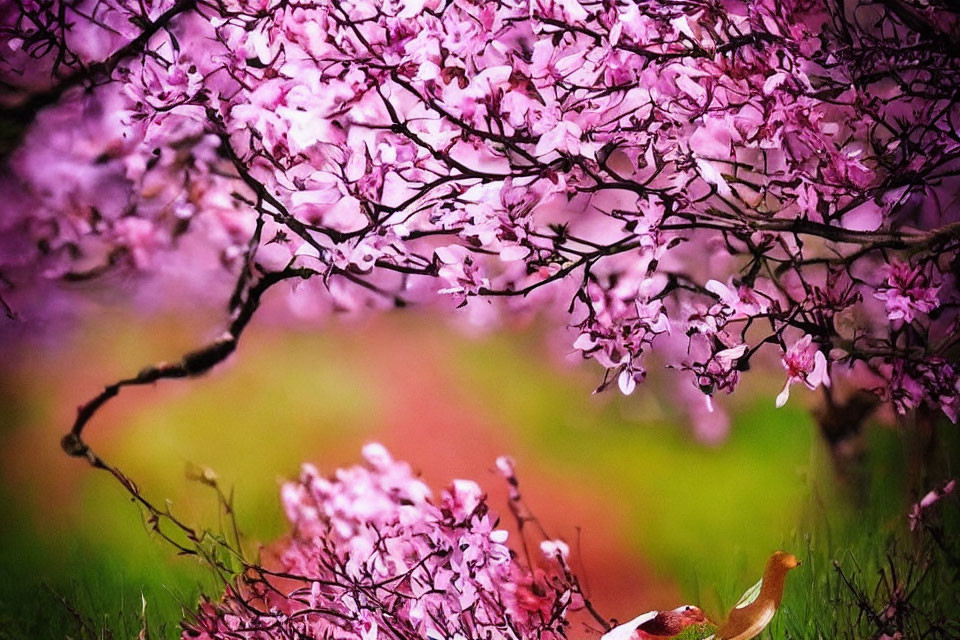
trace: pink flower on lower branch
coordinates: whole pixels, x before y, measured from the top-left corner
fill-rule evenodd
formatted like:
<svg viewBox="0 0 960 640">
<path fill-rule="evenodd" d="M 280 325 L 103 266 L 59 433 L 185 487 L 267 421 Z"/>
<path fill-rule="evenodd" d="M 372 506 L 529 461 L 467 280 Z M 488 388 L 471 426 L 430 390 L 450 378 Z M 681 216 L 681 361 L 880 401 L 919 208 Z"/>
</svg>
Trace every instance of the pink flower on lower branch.
<svg viewBox="0 0 960 640">
<path fill-rule="evenodd" d="M 785 405 L 789 397 L 790 386 L 795 383 L 802 383 L 812 390 L 822 385 L 830 387 L 830 381 L 826 357 L 816 344 L 812 344 L 812 336 L 807 334 L 787 349 L 782 359 L 783 365 L 787 372 L 787 380 L 783 389 L 776 399 L 776 404 L 778 408 Z"/>
</svg>

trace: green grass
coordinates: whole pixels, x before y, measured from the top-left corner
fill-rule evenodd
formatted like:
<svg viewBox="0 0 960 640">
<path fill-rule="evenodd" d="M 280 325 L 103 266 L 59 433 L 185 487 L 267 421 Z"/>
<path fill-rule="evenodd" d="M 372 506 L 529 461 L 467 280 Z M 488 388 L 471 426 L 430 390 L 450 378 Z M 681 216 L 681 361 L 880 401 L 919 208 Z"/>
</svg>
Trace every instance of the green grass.
<svg viewBox="0 0 960 640">
<path fill-rule="evenodd" d="M 211 589 L 214 585 L 207 570 L 195 564 L 172 560 L 169 550 L 156 544 L 141 525 L 139 513 L 117 492 L 111 499 L 112 516 L 106 519 L 102 538 L 92 529 L 51 530 L 39 527 L 25 519 L 12 520 L 13 509 L 8 498 L 4 498 L 2 508 L 8 518 L 0 535 L 3 557 L 0 562 L 3 578 L 0 582 L 0 638 L 60 639 L 77 636 L 80 618 L 106 638 L 111 632 L 115 638 L 135 638 L 141 627 L 141 595 L 147 602 L 146 618 L 155 632 L 171 637 L 181 616 L 181 603 L 192 604 L 202 589 Z M 91 507 L 97 512 L 104 506 L 93 503 Z"/>
<path fill-rule="evenodd" d="M 960 505 L 956 499 L 945 500 L 931 510 L 930 520 L 943 528 L 945 548 L 938 547 L 927 531 L 909 532 L 905 496 L 911 494 L 908 453 L 917 437 L 914 432 L 872 431 L 865 465 L 869 484 L 865 503 L 856 509 L 835 504 L 827 510 L 822 503 L 810 502 L 806 518 L 810 525 L 792 536 L 805 564 L 791 575 L 780 614 L 769 627 L 772 638 L 849 639 L 876 637 L 882 629 L 861 606 L 839 571 L 846 577 L 871 609 L 880 613 L 891 600 L 891 586 L 898 584 L 911 596 L 902 608 L 904 637 L 953 638 L 960 636 L 960 567 L 955 559 L 960 557 Z M 920 479 L 924 490 L 939 485 L 942 478 L 951 476 L 960 455 L 960 435 L 954 425 L 943 424 L 937 433 L 939 448 L 929 461 L 929 469 L 938 480 Z"/>
</svg>

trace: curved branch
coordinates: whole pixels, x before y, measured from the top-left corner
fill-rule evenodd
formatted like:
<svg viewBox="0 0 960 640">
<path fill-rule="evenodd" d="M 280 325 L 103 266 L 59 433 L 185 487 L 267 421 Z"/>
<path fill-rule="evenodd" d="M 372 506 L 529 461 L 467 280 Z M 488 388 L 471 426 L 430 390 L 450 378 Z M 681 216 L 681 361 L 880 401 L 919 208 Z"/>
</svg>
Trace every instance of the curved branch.
<svg viewBox="0 0 960 640">
<path fill-rule="evenodd" d="M 278 282 L 294 278 L 308 278 L 315 274 L 313 270 L 302 268 L 290 268 L 283 271 L 266 274 L 249 287 L 242 304 L 238 307 L 228 328 L 222 336 L 205 346 L 184 355 L 178 362 L 153 364 L 143 369 L 135 376 L 120 380 L 107 386 L 101 392 L 78 408 L 77 416 L 69 433 L 62 438 L 61 445 L 65 452 L 72 456 L 86 458 L 94 467 L 107 468 L 83 440 L 82 435 L 85 427 L 101 407 L 118 395 L 123 388 L 150 384 L 162 379 L 184 378 L 202 375 L 227 358 L 236 348 L 240 337 L 260 305 L 263 294 Z"/>
</svg>

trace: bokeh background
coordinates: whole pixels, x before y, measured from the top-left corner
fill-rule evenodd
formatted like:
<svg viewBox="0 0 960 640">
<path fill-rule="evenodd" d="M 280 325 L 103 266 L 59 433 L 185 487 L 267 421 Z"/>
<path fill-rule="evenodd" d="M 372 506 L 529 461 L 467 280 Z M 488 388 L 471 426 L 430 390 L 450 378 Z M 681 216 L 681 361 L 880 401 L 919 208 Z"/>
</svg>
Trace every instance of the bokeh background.
<svg viewBox="0 0 960 640">
<path fill-rule="evenodd" d="M 656 375 L 628 399 L 614 392 L 592 395 L 601 373 L 591 366 L 564 364 L 551 354 L 538 327 L 467 337 L 436 317 L 407 311 L 360 323 L 297 328 L 258 319 L 243 339 L 238 354 L 208 377 L 130 390 L 108 405 L 89 427 L 88 439 L 98 452 L 135 479 L 153 502 L 168 500 L 177 514 L 198 527 L 218 527 L 218 503 L 209 489 L 189 479 L 191 469 L 210 467 L 234 496 L 239 525 L 251 547 L 280 538 L 287 529 L 278 498 L 279 484 L 309 460 L 325 471 L 359 462 L 361 445 L 375 439 L 417 469 L 436 490 L 455 477 L 478 480 L 504 515 L 507 489 L 492 468 L 498 454 L 514 457 L 526 500 L 550 533 L 571 543 L 574 563 L 601 614 L 624 620 L 646 610 L 695 601 L 716 616 L 758 578 L 769 553 L 783 547 L 811 560 L 807 576 L 828 571 L 815 565 L 829 557 L 854 556 L 905 526 L 907 508 L 922 481 L 914 463 L 920 443 L 908 428 L 874 427 L 869 432 L 866 483 L 855 506 L 838 484 L 809 412 L 815 398 L 797 389 L 788 406 L 777 411 L 773 403 L 783 372 L 750 373 L 741 392 L 728 403 L 734 423 L 728 440 L 709 446 L 692 437 L 666 386 L 673 381 Z M 149 531 L 140 512 L 112 478 L 62 454 L 58 443 L 79 405 L 104 384 L 152 362 L 171 359 L 216 335 L 218 317 L 201 313 L 138 314 L 104 308 L 69 327 L 7 342 L 0 374 L 0 638 L 138 637 L 145 612 L 152 637 L 176 637 L 183 610 L 193 608 L 200 593 L 221 591 L 205 567 L 181 557 Z M 811 588 L 811 576 L 789 586 L 782 617 L 800 616 L 819 603 L 797 593 Z M 959 456 L 955 426 L 938 427 L 936 459 L 948 469 Z M 766 637 L 785 637 L 784 627 L 774 624 Z"/>
</svg>

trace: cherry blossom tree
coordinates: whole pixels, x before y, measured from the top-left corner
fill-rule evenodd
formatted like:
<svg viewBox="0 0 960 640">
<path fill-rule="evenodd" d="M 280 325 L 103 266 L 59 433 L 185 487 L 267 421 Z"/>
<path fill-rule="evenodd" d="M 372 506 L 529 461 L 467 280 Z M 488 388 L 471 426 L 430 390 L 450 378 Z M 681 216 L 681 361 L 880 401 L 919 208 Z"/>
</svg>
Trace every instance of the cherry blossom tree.
<svg viewBox="0 0 960 640">
<path fill-rule="evenodd" d="M 63 449 L 114 475 L 146 511 L 154 530 L 184 552 L 203 556 L 231 582 L 223 600 L 204 602 L 184 638 L 336 637 L 463 638 L 563 638 L 569 610 L 585 608 L 604 629 L 566 564 L 564 544 L 546 539 L 540 565 L 511 551 L 476 485 L 458 482 L 434 502 L 425 486 L 377 446 L 365 450 L 368 464 L 326 480 L 309 468 L 283 491 L 293 530 L 277 570 L 244 562 L 238 579 L 202 535 L 142 496 L 133 481 L 90 449 L 82 434 L 99 409 L 126 387 L 203 374 L 231 356 L 269 291 L 279 292 L 300 314 L 318 317 L 422 305 L 487 324 L 536 314 L 563 333 L 566 347 L 604 369 L 599 388 L 633 394 L 655 358 L 677 377 L 676 391 L 706 440 L 723 437 L 728 421 L 713 399 L 733 392 L 751 367 L 772 365 L 782 377 L 778 407 L 803 387 L 824 394 L 819 424 L 837 457 L 878 404 L 931 419 L 939 413 L 956 422 L 960 408 L 958 280 L 960 265 L 960 9 L 954 0 L 702 0 L 635 2 L 608 0 L 10 0 L 0 4 L 0 296 L 7 323 L 36 321 L 82 298 L 77 282 L 150 291 L 150 274 L 177 271 L 195 284 L 175 296 L 225 300 L 228 316 L 221 337 L 170 363 L 156 364 L 110 385 L 81 407 Z M 510 501 L 520 524 L 526 521 L 516 494 Z M 497 463 L 515 491 L 510 463 Z"/>
<path fill-rule="evenodd" d="M 960 154 L 960 8 L 946 0 L 616 2 L 564 0 L 342 2 L 286 0 L 14 0 L 0 7 L 3 233 L 0 255 L 4 304 L 9 316 L 36 317 L 74 282 L 177 269 L 194 273 L 208 299 L 209 283 L 231 279 L 226 327 L 217 341 L 110 385 L 83 407 L 63 447 L 102 466 L 81 435 L 98 408 L 127 386 L 202 374 L 231 355 L 268 290 L 281 289 L 315 315 L 430 304 L 483 322 L 536 313 L 567 331 L 568 348 L 604 367 L 602 383 L 629 395 L 644 380 L 652 353 L 678 376 L 677 388 L 708 439 L 725 433 L 726 419 L 712 398 L 735 391 L 743 373 L 762 361 L 783 363 L 784 386 L 775 403 L 783 405 L 797 385 L 823 391 L 822 428 L 831 444 L 846 440 L 880 401 L 902 414 L 918 409 L 958 419 L 958 278 Z"/>
</svg>

